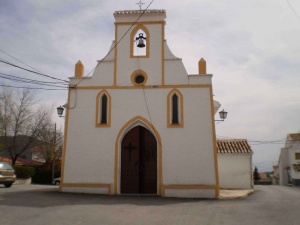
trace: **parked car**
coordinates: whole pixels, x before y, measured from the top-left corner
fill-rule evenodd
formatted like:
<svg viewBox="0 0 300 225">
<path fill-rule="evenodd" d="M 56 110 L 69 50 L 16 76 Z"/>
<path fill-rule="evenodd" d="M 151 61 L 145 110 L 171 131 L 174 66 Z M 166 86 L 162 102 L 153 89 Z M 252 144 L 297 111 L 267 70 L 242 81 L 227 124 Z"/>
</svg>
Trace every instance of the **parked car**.
<svg viewBox="0 0 300 225">
<path fill-rule="evenodd" d="M 59 185 L 60 183 L 60 178 L 55 178 L 53 181 L 54 186 L 55 185 Z"/>
<path fill-rule="evenodd" d="M 3 162 L 0 162 L 0 184 L 5 184 L 3 185 L 7 188 L 11 187 L 14 182 L 15 182 L 16 178 L 15 171 L 11 165 L 7 163 Z"/>
</svg>

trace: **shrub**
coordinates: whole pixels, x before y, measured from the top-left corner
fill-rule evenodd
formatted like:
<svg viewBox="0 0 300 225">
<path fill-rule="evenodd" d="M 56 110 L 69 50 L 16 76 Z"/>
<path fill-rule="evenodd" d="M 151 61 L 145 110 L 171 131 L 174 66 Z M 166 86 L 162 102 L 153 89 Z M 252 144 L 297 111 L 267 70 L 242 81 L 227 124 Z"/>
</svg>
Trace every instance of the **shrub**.
<svg viewBox="0 0 300 225">
<path fill-rule="evenodd" d="M 32 179 L 32 183 L 39 184 L 51 184 L 52 182 L 52 172 L 49 168 L 45 167 L 38 167 L 40 168 L 36 168 L 36 172 Z M 55 172 L 55 178 L 58 177 L 60 177 L 60 169 L 57 169 Z"/>
<path fill-rule="evenodd" d="M 15 166 L 15 170 L 17 178 L 23 178 L 25 179 L 33 177 L 35 173 L 35 169 L 34 167 L 24 166 Z"/>
</svg>

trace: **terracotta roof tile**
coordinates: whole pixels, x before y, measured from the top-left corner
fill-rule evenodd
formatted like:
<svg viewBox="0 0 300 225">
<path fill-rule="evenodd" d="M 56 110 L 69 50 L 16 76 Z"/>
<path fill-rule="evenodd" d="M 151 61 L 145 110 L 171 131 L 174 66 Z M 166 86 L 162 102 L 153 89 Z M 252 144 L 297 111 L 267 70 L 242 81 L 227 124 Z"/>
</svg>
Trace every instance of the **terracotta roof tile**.
<svg viewBox="0 0 300 225">
<path fill-rule="evenodd" d="M 292 141 L 300 141 L 300 133 L 293 133 L 288 135 L 290 136 L 290 137 Z"/>
<path fill-rule="evenodd" d="M 220 153 L 252 153 L 252 152 L 251 148 L 246 139 L 229 139 L 225 140 L 217 140 L 217 152 Z"/>
</svg>

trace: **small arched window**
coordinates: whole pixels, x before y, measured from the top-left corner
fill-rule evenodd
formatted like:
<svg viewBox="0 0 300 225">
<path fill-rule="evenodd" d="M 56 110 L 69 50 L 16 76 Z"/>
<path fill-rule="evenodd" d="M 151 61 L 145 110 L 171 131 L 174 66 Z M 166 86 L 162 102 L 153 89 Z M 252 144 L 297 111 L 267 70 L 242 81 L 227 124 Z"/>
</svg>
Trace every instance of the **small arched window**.
<svg viewBox="0 0 300 225">
<path fill-rule="evenodd" d="M 107 98 L 106 94 L 103 94 L 101 100 L 101 116 L 100 114 L 101 120 L 101 124 L 107 124 Z"/>
<path fill-rule="evenodd" d="M 183 97 L 182 93 L 178 90 L 176 89 L 172 89 L 174 90 L 170 91 L 167 97 L 167 126 L 170 127 L 183 127 L 184 123 L 183 110 Z"/>
<path fill-rule="evenodd" d="M 96 100 L 96 127 L 110 127 L 111 121 L 111 97 L 107 91 L 104 90 L 99 93 L 98 94 Z"/>
<path fill-rule="evenodd" d="M 179 106 L 178 101 L 178 97 L 176 93 L 174 93 L 172 97 L 172 124 L 179 124 L 179 119 L 178 104 Z"/>
</svg>

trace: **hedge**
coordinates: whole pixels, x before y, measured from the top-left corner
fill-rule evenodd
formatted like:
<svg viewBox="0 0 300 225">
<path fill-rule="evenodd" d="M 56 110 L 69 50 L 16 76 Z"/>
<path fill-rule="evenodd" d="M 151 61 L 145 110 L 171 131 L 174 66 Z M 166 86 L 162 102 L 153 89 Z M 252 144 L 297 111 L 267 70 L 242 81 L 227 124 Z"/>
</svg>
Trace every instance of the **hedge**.
<svg viewBox="0 0 300 225">
<path fill-rule="evenodd" d="M 35 173 L 35 169 L 34 167 L 26 166 L 14 166 L 17 178 L 21 178 L 25 179 L 33 177 Z"/>
<path fill-rule="evenodd" d="M 52 182 L 52 172 L 49 168 L 45 167 L 38 167 L 37 169 L 36 167 L 36 172 L 34 176 L 32 178 L 32 183 L 37 184 L 51 184 Z M 56 179 L 56 177 L 60 177 L 60 169 L 56 169 L 54 176 Z"/>
</svg>

